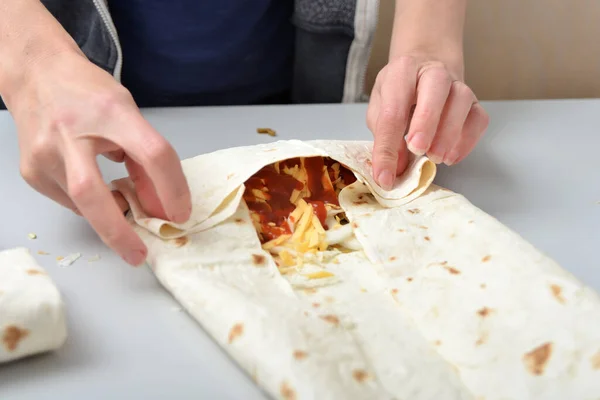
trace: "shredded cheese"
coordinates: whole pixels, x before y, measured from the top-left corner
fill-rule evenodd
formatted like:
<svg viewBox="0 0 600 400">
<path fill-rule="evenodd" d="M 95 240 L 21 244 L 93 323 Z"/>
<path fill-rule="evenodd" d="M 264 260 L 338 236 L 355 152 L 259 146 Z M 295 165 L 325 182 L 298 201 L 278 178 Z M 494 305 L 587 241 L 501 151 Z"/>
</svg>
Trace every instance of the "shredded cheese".
<svg viewBox="0 0 600 400">
<path fill-rule="evenodd" d="M 311 196 L 307 183 L 308 177 L 304 158 L 300 158 L 300 163 L 291 167 L 285 164 L 274 163 L 275 172 L 286 174 L 304 184 L 302 190 L 294 189 L 290 196 L 290 202 L 296 208 L 291 212 L 286 221 L 292 234 L 285 234 L 267 242 L 262 245 L 263 249 L 277 257 L 277 263 L 281 272 L 289 273 L 303 265 L 305 256 L 309 258 L 320 252 L 324 252 L 329 248 L 328 237 L 332 235 L 326 231 L 314 211 L 313 206 L 303 199 Z M 321 182 L 324 188 L 331 190 L 344 186 L 340 172 L 341 165 L 335 162 L 332 166 L 334 181 L 330 178 L 327 166 L 323 167 Z M 329 231 L 341 228 L 341 219 L 338 214 L 343 212 L 342 208 L 328 203 L 324 205 L 329 216 L 327 224 Z M 252 189 L 252 195 L 259 201 L 268 201 L 269 197 L 268 190 Z M 333 276 L 330 272 L 322 271 L 317 273 L 305 275 L 311 279 L 318 279 Z M 256 215 L 251 215 L 256 227 L 260 225 L 260 217 Z"/>
<path fill-rule="evenodd" d="M 311 280 L 316 279 L 322 279 L 331 277 L 336 276 L 332 273 L 327 271 L 319 271 L 317 272 L 306 274 L 304 276 Z"/>
</svg>

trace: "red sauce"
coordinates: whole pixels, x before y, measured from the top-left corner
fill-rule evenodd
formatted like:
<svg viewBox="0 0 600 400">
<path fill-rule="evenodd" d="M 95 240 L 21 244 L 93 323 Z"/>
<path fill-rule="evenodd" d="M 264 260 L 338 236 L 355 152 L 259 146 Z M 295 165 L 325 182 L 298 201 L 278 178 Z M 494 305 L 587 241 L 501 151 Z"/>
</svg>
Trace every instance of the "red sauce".
<svg viewBox="0 0 600 400">
<path fill-rule="evenodd" d="M 251 211 L 259 215 L 263 242 L 274 239 L 283 234 L 290 234 L 291 232 L 286 220 L 295 207 L 289 200 L 294 189 L 303 190 L 303 183 L 282 172 L 285 166 L 292 168 L 296 165 L 300 166 L 302 161 L 298 158 L 293 158 L 280 163 L 280 174 L 273 165 L 266 166 L 246 181 L 246 190 L 243 197 Z M 339 206 L 337 195 L 333 187 L 323 176 L 325 166 L 332 182 L 334 178 L 333 171 L 331 167 L 336 161 L 319 157 L 304 158 L 304 166 L 307 172 L 307 185 L 311 195 L 304 200 L 312 205 L 315 214 L 319 219 L 324 228 L 327 229 L 325 222 L 327 215 L 325 204 L 330 203 Z M 355 174 L 341 166 L 340 173 L 346 185 L 356 181 Z M 267 201 L 258 200 L 252 192 L 254 188 L 261 191 Z M 266 187 L 268 191 L 261 190 Z"/>
</svg>

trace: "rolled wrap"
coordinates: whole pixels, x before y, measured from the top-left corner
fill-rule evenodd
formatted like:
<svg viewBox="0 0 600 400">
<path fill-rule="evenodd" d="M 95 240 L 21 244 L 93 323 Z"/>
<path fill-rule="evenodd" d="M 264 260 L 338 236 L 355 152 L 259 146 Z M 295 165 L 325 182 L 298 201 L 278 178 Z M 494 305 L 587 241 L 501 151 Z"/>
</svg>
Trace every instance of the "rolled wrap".
<svg viewBox="0 0 600 400">
<path fill-rule="evenodd" d="M 50 278 L 40 266 L 26 248 L 16 248 L 0 252 L 0 363 L 11 361 L 35 354 L 56 350 L 63 345 L 67 337 L 65 309 L 60 293 Z"/>
</svg>

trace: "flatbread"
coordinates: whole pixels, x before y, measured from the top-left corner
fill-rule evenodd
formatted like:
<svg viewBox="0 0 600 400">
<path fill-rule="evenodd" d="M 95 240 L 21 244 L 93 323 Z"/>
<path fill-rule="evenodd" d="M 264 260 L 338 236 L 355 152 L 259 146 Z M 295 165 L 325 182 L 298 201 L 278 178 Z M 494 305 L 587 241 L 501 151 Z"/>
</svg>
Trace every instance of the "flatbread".
<svg viewBox="0 0 600 400">
<path fill-rule="evenodd" d="M 194 164 L 216 163 L 222 170 L 204 176 L 205 184 L 198 183 L 199 175 L 188 176 L 196 202 L 216 195 L 196 192 L 203 185 L 222 194 L 211 203 L 221 210 L 236 208 L 231 215 L 206 213 L 206 221 L 213 216 L 212 226 L 199 229 L 203 221 L 184 227 L 175 227 L 163 221 L 140 219 L 139 208 L 128 218 L 150 251 L 147 261 L 161 283 L 249 375 L 275 399 L 466 399 L 509 400 L 597 399 L 600 392 L 600 297 L 500 222 L 481 211 L 462 196 L 431 184 L 436 168 L 427 158 L 413 158 L 408 171 L 389 193 L 380 189 L 369 176 L 370 145 L 348 142 L 308 142 L 326 156 L 338 160 L 355 173 L 358 181 L 342 189 L 338 197 L 361 249 L 347 252 L 329 250 L 308 256 L 294 269 L 282 269 L 268 251 L 263 250 L 243 195 L 244 179 L 237 188 L 218 188 L 212 177 L 243 173 L 245 179 L 275 159 L 264 157 L 265 146 L 248 147 L 195 158 Z M 273 151 L 287 157 L 314 156 L 314 152 L 290 151 L 287 142 L 279 142 Z M 124 180 L 119 183 L 128 201 L 138 208 L 131 186 Z M 160 230 L 158 223 L 179 230 L 171 236 Z M 230 154 L 245 155 L 240 166 Z M 212 208 L 201 204 L 195 210 Z M 307 149 L 296 142 L 293 148 Z"/>
<path fill-rule="evenodd" d="M 40 266 L 26 248 L 16 248 L 0 252 L 0 363 L 11 361 L 35 354 L 52 351 L 61 347 L 67 339 L 65 308 L 60 293 L 50 278 Z"/>
<path fill-rule="evenodd" d="M 594 399 L 600 397 L 600 299 L 598 294 L 502 224 L 473 205 L 463 196 L 433 185 L 419 198 L 407 205 L 393 209 L 382 208 L 369 194 L 369 190 L 357 183 L 341 194 L 340 200 L 370 261 L 379 266 L 379 275 L 386 283 L 386 290 L 394 292 L 398 306 L 415 324 L 425 339 L 434 345 L 441 356 L 457 368 L 464 383 L 474 395 L 487 399 Z M 358 196 L 367 201 L 356 202 Z"/>
<path fill-rule="evenodd" d="M 243 183 L 264 166 L 279 161 L 299 157 L 328 156 L 340 162 L 353 171 L 359 179 L 372 188 L 378 201 L 385 206 L 392 207 L 406 203 L 419 196 L 433 180 L 435 175 L 435 165 L 425 157 L 416 157 L 411 154 L 406 172 L 399 177 L 391 191 L 386 191 L 376 184 L 372 177 L 371 155 L 373 142 L 327 141 L 310 141 L 304 142 L 293 140 L 272 143 L 226 149 L 184 160 L 182 164 L 192 195 L 192 211 L 190 219 L 182 225 L 147 216 L 133 194 L 128 195 L 133 218 L 152 232 L 165 239 L 179 237 L 190 232 L 197 232 L 208 229 L 230 217 L 236 210 L 243 193 Z M 113 183 L 113 188 L 125 194 L 134 191 L 130 180 L 118 180 Z"/>
</svg>

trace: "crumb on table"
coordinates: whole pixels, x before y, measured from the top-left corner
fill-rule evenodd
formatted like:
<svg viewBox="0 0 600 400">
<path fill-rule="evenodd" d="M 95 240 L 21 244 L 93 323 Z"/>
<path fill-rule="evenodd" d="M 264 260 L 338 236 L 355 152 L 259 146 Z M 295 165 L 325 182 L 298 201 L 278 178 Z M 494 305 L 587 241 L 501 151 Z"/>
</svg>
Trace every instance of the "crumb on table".
<svg viewBox="0 0 600 400">
<path fill-rule="evenodd" d="M 273 137 L 276 136 L 276 131 L 270 128 L 257 128 L 257 133 L 260 134 L 266 134 Z"/>
</svg>

